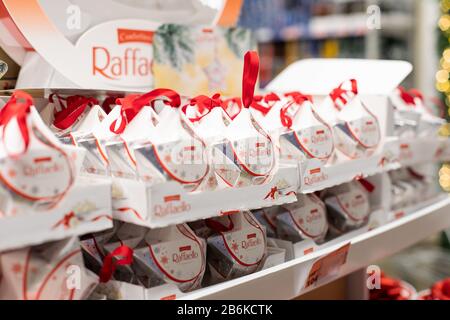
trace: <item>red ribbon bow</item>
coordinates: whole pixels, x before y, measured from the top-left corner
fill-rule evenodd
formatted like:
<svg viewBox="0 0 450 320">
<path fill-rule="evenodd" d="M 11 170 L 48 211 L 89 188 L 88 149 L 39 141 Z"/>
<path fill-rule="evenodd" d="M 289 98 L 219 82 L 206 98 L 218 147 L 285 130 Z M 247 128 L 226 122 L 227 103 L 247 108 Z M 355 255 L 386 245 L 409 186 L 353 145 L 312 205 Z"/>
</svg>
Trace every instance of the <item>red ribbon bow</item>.
<svg viewBox="0 0 450 320">
<path fill-rule="evenodd" d="M 278 189 L 275 185 L 275 187 L 272 187 L 268 194 L 265 196 L 264 200 L 271 198 L 269 199 L 275 199 L 275 196 L 278 191 Z"/>
<path fill-rule="evenodd" d="M 30 107 L 33 105 L 33 101 L 32 97 L 28 94 L 22 91 L 15 91 L 9 100 L 5 105 L 0 111 L 0 126 L 3 126 L 3 135 L 2 137 L 5 148 L 9 156 L 13 157 L 17 157 L 21 155 L 27 151 L 30 141 L 30 136 L 27 124 L 27 116 L 30 111 Z M 16 119 L 24 145 L 22 152 L 15 154 L 9 152 L 6 146 L 6 140 L 5 136 L 6 130 L 12 120 Z"/>
<path fill-rule="evenodd" d="M 367 192 L 372 193 L 375 189 L 375 185 L 370 182 L 367 180 L 363 178 L 358 178 L 357 181 L 365 188 Z"/>
<path fill-rule="evenodd" d="M 313 102 L 313 99 L 311 95 L 306 95 L 300 92 L 296 91 L 292 91 L 292 92 L 285 93 L 284 96 L 289 98 L 297 104 L 300 105 L 306 101 Z"/>
<path fill-rule="evenodd" d="M 228 226 L 226 226 L 218 221 L 210 218 L 205 220 L 205 223 L 207 227 L 219 233 L 225 232 L 233 230 L 234 226 L 234 224 L 232 220 L 228 215 L 229 222 Z"/>
<path fill-rule="evenodd" d="M 102 267 L 100 271 L 100 282 L 103 283 L 108 282 L 112 277 L 118 265 L 119 266 L 126 265 L 130 265 L 133 261 L 133 250 L 129 247 L 125 245 L 120 245 L 122 246 L 117 247 L 114 251 L 109 254 L 105 256 Z"/>
<path fill-rule="evenodd" d="M 253 101 L 251 104 L 251 107 L 259 111 L 264 115 L 266 115 L 271 109 L 271 108 L 275 102 L 280 101 L 280 98 L 274 93 L 270 93 L 264 96 L 254 96 Z M 264 105 L 261 104 L 262 100 L 266 104 Z"/>
<path fill-rule="evenodd" d="M 341 110 L 342 107 L 337 104 L 339 101 L 344 107 L 348 102 L 348 98 L 354 96 L 358 94 L 357 86 L 357 82 L 354 78 L 344 82 L 340 84 L 337 88 L 333 89 L 331 93 L 329 95 L 338 110 Z M 345 89 L 342 87 L 346 85 L 349 83 L 350 85 L 350 89 Z"/>
<path fill-rule="evenodd" d="M 134 118 L 143 107 L 148 105 L 153 106 L 156 100 L 164 100 L 166 104 L 167 104 L 175 108 L 179 107 L 181 103 L 181 99 L 178 93 L 172 90 L 168 89 L 164 89 L 155 89 L 145 94 L 141 95 L 135 94 L 126 96 L 125 98 L 118 98 L 116 103 L 122 106 L 121 111 L 121 115 L 120 124 L 118 128 L 116 128 L 117 122 L 119 120 L 115 120 L 111 123 L 110 130 L 115 133 L 119 134 L 123 133 L 127 124 Z M 163 99 L 167 98 L 168 100 Z"/>
<path fill-rule="evenodd" d="M 70 96 L 63 98 L 55 94 L 51 94 L 49 97 L 49 101 L 54 104 L 54 96 L 57 97 L 62 108 L 62 110 L 54 112 L 54 120 L 53 125 L 59 129 L 64 130 L 68 128 L 74 124 L 77 119 L 81 116 L 88 106 L 92 106 L 99 103 L 96 99 L 91 97 L 86 97 L 78 95 Z"/>
<path fill-rule="evenodd" d="M 237 116 L 242 108 L 242 99 L 238 97 L 236 97 L 232 98 L 226 99 L 222 101 L 222 107 L 228 115 L 232 120 Z M 230 114 L 230 110 L 229 109 L 231 105 L 235 105 L 238 106 L 239 110 L 236 114 Z"/>
<path fill-rule="evenodd" d="M 182 112 L 186 114 L 187 107 L 190 106 L 197 106 L 198 111 L 200 115 L 197 117 L 193 118 L 189 118 L 190 121 L 195 122 L 199 121 L 200 120 L 205 116 L 215 107 L 222 107 L 222 101 L 218 92 L 211 97 L 206 96 L 204 95 L 200 95 L 195 97 L 190 100 L 189 104 L 183 106 L 182 108 Z"/>
<path fill-rule="evenodd" d="M 242 103 L 244 108 L 249 108 L 254 100 L 254 93 L 256 82 L 258 77 L 259 69 L 259 57 L 257 51 L 249 51 L 245 54 L 244 59 L 243 77 L 242 86 Z"/>
<path fill-rule="evenodd" d="M 435 300 L 450 300 L 450 278 L 448 278 L 434 284 L 432 288 L 431 287 L 431 292 L 430 294 L 432 299 Z"/>
<path fill-rule="evenodd" d="M 400 98 L 408 105 L 415 106 L 415 104 L 414 97 L 402 87 L 400 86 L 396 89 L 398 89 L 400 94 Z"/>
<path fill-rule="evenodd" d="M 101 106 L 104 111 L 108 114 L 112 110 L 111 105 L 115 105 L 117 100 L 124 97 L 123 95 L 113 95 L 105 98 Z"/>
</svg>

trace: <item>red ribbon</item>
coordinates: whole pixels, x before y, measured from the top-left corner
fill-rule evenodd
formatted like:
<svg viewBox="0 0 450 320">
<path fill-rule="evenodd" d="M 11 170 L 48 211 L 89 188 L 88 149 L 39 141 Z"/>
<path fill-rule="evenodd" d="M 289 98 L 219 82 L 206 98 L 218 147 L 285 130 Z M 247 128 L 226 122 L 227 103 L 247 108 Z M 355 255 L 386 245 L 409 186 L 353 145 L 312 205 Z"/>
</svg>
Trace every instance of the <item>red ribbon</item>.
<svg viewBox="0 0 450 320">
<path fill-rule="evenodd" d="M 126 96 L 125 98 L 121 98 L 117 99 L 116 103 L 122 106 L 121 111 L 121 122 L 118 128 L 116 128 L 118 120 L 114 120 L 110 127 L 111 131 L 117 134 L 121 134 L 125 129 L 126 125 L 134 118 L 143 107 L 148 105 L 153 106 L 156 100 L 164 100 L 163 98 L 169 99 L 164 102 L 175 108 L 179 107 L 181 103 L 181 99 L 178 93 L 172 90 L 168 89 L 155 89 L 143 95 L 134 94 Z"/>
<path fill-rule="evenodd" d="M 418 180 L 423 180 L 426 178 L 423 175 L 417 172 L 411 168 L 407 168 L 408 173 L 414 178 Z"/>
<path fill-rule="evenodd" d="M 112 95 L 114 96 L 109 96 L 105 98 L 101 106 L 102 108 L 107 114 L 111 112 L 112 108 L 111 109 L 111 105 L 115 105 L 117 100 L 124 97 L 123 95 Z"/>
<path fill-rule="evenodd" d="M 257 51 L 249 51 L 245 54 L 244 59 L 243 77 L 242 86 L 242 102 L 244 107 L 247 108 L 252 104 L 254 96 L 254 91 L 259 71 L 259 57 Z"/>
<path fill-rule="evenodd" d="M 370 300 L 407 300 L 411 298 L 410 294 L 404 296 L 405 289 L 400 281 L 396 279 L 388 277 L 383 273 L 381 273 L 381 277 L 380 281 L 381 289 L 374 289 L 370 291 Z"/>
<path fill-rule="evenodd" d="M 400 93 L 400 97 L 406 104 L 410 105 L 415 106 L 415 104 L 414 97 L 402 87 L 400 86 L 396 89 L 398 89 Z"/>
<path fill-rule="evenodd" d="M 229 225 L 227 226 L 224 225 L 218 221 L 213 219 L 206 219 L 205 222 L 206 226 L 211 229 L 219 233 L 225 232 L 233 230 L 234 226 L 234 224 L 232 220 L 229 216 L 227 216 L 229 220 Z"/>
<path fill-rule="evenodd" d="M 120 245 L 122 246 L 117 247 L 114 251 L 109 254 L 105 256 L 102 267 L 100 271 L 100 282 L 103 283 L 108 282 L 112 277 L 118 265 L 119 266 L 126 265 L 130 265 L 133 261 L 133 250 L 129 247 L 125 245 Z"/>
<path fill-rule="evenodd" d="M 270 93 L 264 96 L 254 96 L 253 101 L 251 104 L 251 107 L 257 110 L 263 114 L 264 115 L 266 115 L 271 109 L 271 108 L 275 102 L 280 101 L 280 98 L 274 93 Z M 261 104 L 262 100 L 265 104 L 266 105 Z"/>
<path fill-rule="evenodd" d="M 265 196 L 264 200 L 271 198 L 271 199 L 275 199 L 275 195 L 278 191 L 278 189 L 275 185 L 275 187 L 272 187 L 268 194 Z"/>
<path fill-rule="evenodd" d="M 288 104 L 281 109 L 280 112 L 280 118 L 282 125 L 288 128 L 291 128 L 293 121 L 291 117 L 288 112 L 290 108 L 294 106 L 297 107 L 301 107 L 302 104 L 306 101 L 308 101 L 312 103 L 313 100 L 311 95 L 305 95 L 300 92 L 296 91 L 292 91 L 294 92 L 289 92 L 284 94 L 284 95 L 292 100 L 292 103 Z"/>
<path fill-rule="evenodd" d="M 424 101 L 424 97 L 422 93 L 422 92 L 417 89 L 413 88 L 414 89 L 410 89 L 409 92 L 413 97 L 416 97 L 423 101 Z"/>
<path fill-rule="evenodd" d="M 362 178 L 359 178 L 357 181 L 370 193 L 372 193 L 375 189 L 375 188 L 374 184 L 373 184 L 367 180 Z"/>
<path fill-rule="evenodd" d="M 358 94 L 357 86 L 357 82 L 355 79 L 351 79 L 347 81 L 349 81 L 351 86 L 350 90 L 348 89 L 343 89 L 343 86 L 349 82 L 344 82 L 340 84 L 337 88 L 333 89 L 331 93 L 329 95 L 330 97 L 333 101 L 334 102 L 337 109 L 340 110 L 340 106 L 337 105 L 337 101 L 339 101 L 344 105 L 346 105 L 348 101 L 345 95 L 349 95 L 350 92 L 353 96 Z"/>
<path fill-rule="evenodd" d="M 313 102 L 313 99 L 311 95 L 306 95 L 300 92 L 296 91 L 292 91 L 292 92 L 285 93 L 284 96 L 289 98 L 293 100 L 296 104 L 300 105 L 306 101 Z"/>
<path fill-rule="evenodd" d="M 14 157 L 20 156 L 27 151 L 30 141 L 30 135 L 28 130 L 27 121 L 27 116 L 30 111 L 30 107 L 33 105 L 33 101 L 32 97 L 28 94 L 22 91 L 15 91 L 9 100 L 5 105 L 0 111 L 0 126 L 3 126 L 3 135 L 2 137 L 5 148 L 9 156 Z M 21 153 L 13 154 L 8 151 L 6 141 L 5 135 L 7 127 L 11 121 L 15 119 L 17 121 L 21 136 L 24 143 L 24 148 Z"/>
<path fill-rule="evenodd" d="M 174 108 L 178 108 L 181 104 L 181 98 L 179 94 L 175 91 L 170 89 L 161 88 L 159 89 L 155 89 L 149 92 L 138 97 L 134 102 L 134 106 L 139 110 L 144 106 L 149 105 L 153 105 L 154 101 L 159 100 L 165 100 L 165 103 L 169 105 Z M 163 98 L 168 98 L 166 99 Z"/>
<path fill-rule="evenodd" d="M 86 97 L 78 95 L 70 96 L 66 98 L 63 98 L 56 95 L 62 107 L 62 110 L 54 113 L 54 121 L 53 125 L 59 129 L 64 130 L 68 128 L 74 124 L 77 119 L 81 116 L 88 106 L 98 104 L 98 101 L 94 98 L 90 97 Z M 49 98 L 50 103 L 54 103 L 53 98 L 56 94 L 52 94 Z"/>
<path fill-rule="evenodd" d="M 77 218 L 74 212 L 72 211 L 68 212 L 70 213 L 64 215 L 62 219 L 57 222 L 57 223 L 53 225 L 52 229 L 54 229 L 60 226 L 61 225 L 63 225 L 65 229 L 68 229 L 70 227 L 70 223 L 72 220 L 73 219 Z"/>
<path fill-rule="evenodd" d="M 430 295 L 433 300 L 450 300 L 450 278 L 448 278 L 443 280 L 436 283 L 432 286 Z"/>
<path fill-rule="evenodd" d="M 237 116 L 242 108 L 242 99 L 237 97 L 233 97 L 235 98 L 230 98 L 222 101 L 222 107 L 228 115 L 232 120 Z M 230 105 L 234 105 L 233 104 L 238 106 L 239 110 L 240 111 L 233 115 L 231 114 L 230 113 L 228 109 L 229 109 Z"/>
<path fill-rule="evenodd" d="M 218 92 L 211 97 L 206 96 L 204 95 L 200 95 L 195 97 L 190 100 L 189 104 L 183 106 L 182 108 L 182 112 L 186 114 L 187 107 L 190 106 L 197 106 L 198 111 L 200 114 L 200 116 L 193 118 L 189 118 L 190 121 L 195 122 L 199 121 L 205 116 L 215 107 L 222 107 L 222 101 Z"/>
</svg>

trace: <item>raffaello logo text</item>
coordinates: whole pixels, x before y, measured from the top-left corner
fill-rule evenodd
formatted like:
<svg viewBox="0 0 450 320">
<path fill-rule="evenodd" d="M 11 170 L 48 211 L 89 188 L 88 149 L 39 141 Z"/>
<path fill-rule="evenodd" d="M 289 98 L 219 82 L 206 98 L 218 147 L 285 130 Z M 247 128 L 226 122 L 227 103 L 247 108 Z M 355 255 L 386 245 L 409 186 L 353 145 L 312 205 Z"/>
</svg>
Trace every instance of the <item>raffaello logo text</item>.
<svg viewBox="0 0 450 320">
<path fill-rule="evenodd" d="M 164 197 L 164 203 L 157 204 L 153 206 L 153 211 L 155 215 L 159 217 L 163 217 L 169 215 L 178 214 L 187 212 L 191 210 L 191 205 L 181 199 L 180 195 L 169 195 Z"/>
<path fill-rule="evenodd" d="M 248 234 L 246 238 L 248 239 L 246 239 L 241 241 L 241 245 L 242 249 L 251 249 L 258 246 L 262 244 L 262 240 L 258 237 L 257 237 L 256 233 L 251 233 L 253 234 Z"/>
<path fill-rule="evenodd" d="M 186 263 L 198 258 L 198 253 L 194 250 L 192 249 L 190 245 L 186 245 L 188 246 L 180 247 L 179 249 L 179 253 L 176 253 L 176 252 L 172 254 L 172 259 L 173 263 Z"/>
<path fill-rule="evenodd" d="M 153 32 L 151 31 L 124 29 L 117 29 L 117 37 L 118 45 L 111 48 L 104 46 L 94 46 L 92 49 L 92 72 L 94 76 L 103 77 L 107 79 L 121 81 L 128 78 L 151 77 L 152 51 L 152 44 Z"/>
<path fill-rule="evenodd" d="M 86 56 L 86 62 L 90 66 L 84 69 L 79 72 L 88 72 L 89 76 L 108 88 L 113 88 L 140 89 L 147 88 L 153 84 L 152 70 L 153 52 L 153 35 L 158 25 L 156 24 L 138 20 L 119 20 L 117 21 L 112 21 L 101 24 L 87 31 L 78 41 L 77 46 Z"/>
</svg>

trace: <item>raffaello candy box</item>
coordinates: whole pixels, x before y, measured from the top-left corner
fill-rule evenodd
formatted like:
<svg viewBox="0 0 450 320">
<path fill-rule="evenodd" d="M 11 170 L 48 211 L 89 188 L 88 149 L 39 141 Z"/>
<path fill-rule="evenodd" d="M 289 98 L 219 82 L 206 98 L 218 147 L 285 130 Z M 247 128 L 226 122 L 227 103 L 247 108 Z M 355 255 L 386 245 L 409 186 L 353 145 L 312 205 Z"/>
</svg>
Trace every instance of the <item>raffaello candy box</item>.
<svg viewBox="0 0 450 320">
<path fill-rule="evenodd" d="M 82 149 L 62 144 L 48 128 L 42 120 L 34 106 L 31 96 L 24 92 L 16 91 L 0 112 L 0 216 L 11 216 L 31 210 L 49 210 L 53 208 L 64 199 L 75 183 L 82 160 L 85 154 Z"/>
<path fill-rule="evenodd" d="M 330 124 L 333 128 L 335 143 L 335 147 L 347 158 L 352 159 L 366 157 L 372 155 L 379 144 L 381 139 L 381 134 L 378 119 L 366 106 L 358 94 L 357 81 L 353 79 L 341 83 L 341 85 L 334 89 L 324 101 L 320 107 L 320 114 L 326 122 Z"/>
<path fill-rule="evenodd" d="M 320 243 L 324 241 L 327 234 L 328 228 L 327 213 L 325 205 L 319 197 L 313 194 L 302 194 L 298 196 L 298 201 L 294 203 L 281 206 L 281 213 L 276 217 L 277 227 L 277 233 L 281 239 L 288 240 L 295 243 L 307 239 L 312 239 L 315 243 Z"/>
<path fill-rule="evenodd" d="M 98 281 L 96 275 L 85 268 L 82 255 L 77 238 L 70 238 L 62 240 L 16 250 L 4 252 L 0 253 L 0 269 L 2 276 L 0 279 L 0 299 L 11 300 L 79 300 L 87 298 L 94 288 Z"/>
<path fill-rule="evenodd" d="M 328 214 L 330 229 L 334 233 L 341 234 L 354 229 L 364 226 L 368 221 L 371 211 L 371 207 L 369 199 L 369 193 L 374 191 L 375 186 L 368 181 L 364 179 L 344 184 L 328 189 L 324 191 L 323 200 L 326 205 Z"/>
<path fill-rule="evenodd" d="M 208 275 L 205 281 L 208 284 L 220 282 L 232 279 L 252 273 L 261 269 L 267 254 L 267 247 L 266 234 L 264 229 L 255 217 L 249 211 L 242 211 L 232 213 L 223 217 L 207 219 L 205 222 L 206 226 L 211 230 L 211 234 L 206 239 L 208 247 Z"/>
<path fill-rule="evenodd" d="M 147 233 L 142 244 L 134 250 L 132 268 L 140 282 L 145 288 L 151 288 L 168 283 L 174 284 L 183 292 L 190 291 L 200 287 L 206 267 L 206 245 L 203 239 L 199 238 L 186 224 L 182 224 L 159 229 L 151 229 Z"/>
</svg>

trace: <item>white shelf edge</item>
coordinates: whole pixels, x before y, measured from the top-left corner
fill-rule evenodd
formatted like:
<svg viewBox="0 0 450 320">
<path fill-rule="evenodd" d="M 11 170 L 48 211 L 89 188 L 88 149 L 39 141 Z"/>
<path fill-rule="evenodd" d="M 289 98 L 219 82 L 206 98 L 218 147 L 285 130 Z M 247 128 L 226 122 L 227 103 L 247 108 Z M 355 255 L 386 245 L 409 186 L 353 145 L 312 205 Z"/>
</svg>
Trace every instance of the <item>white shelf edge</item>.
<svg viewBox="0 0 450 320">
<path fill-rule="evenodd" d="M 411 212 L 403 217 L 372 230 L 358 234 L 350 239 L 346 237 L 330 246 L 307 255 L 284 263 L 262 271 L 212 286 L 197 290 L 180 298 L 188 300 L 205 299 L 289 299 L 299 296 L 361 268 L 365 267 L 374 261 L 387 257 L 409 246 L 434 233 L 450 227 L 450 197 L 446 195 L 428 201 L 429 205 L 421 208 L 416 207 L 410 208 Z M 303 284 L 310 267 L 315 260 L 328 254 L 339 248 L 350 241 L 351 245 L 346 264 L 340 270 L 339 274 L 326 280 L 313 288 L 303 289 Z"/>
</svg>

